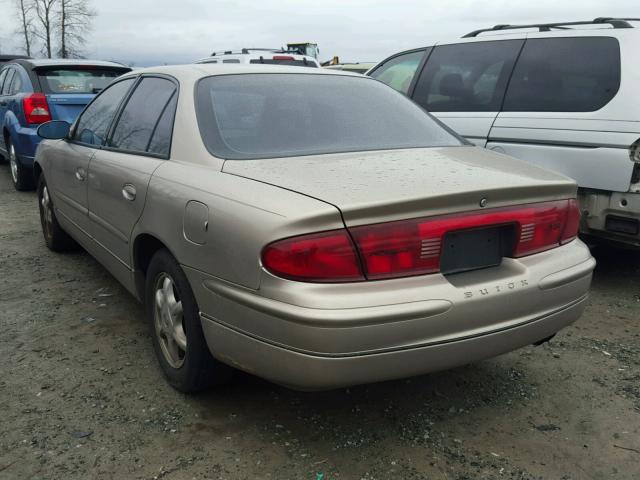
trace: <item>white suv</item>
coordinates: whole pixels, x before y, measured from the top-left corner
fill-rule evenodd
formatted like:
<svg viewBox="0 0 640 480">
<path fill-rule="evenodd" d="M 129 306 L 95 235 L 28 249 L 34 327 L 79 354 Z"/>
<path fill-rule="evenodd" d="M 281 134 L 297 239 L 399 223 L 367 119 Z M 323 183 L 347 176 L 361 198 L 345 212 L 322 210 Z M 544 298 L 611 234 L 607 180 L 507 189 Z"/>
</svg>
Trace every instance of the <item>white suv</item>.
<svg viewBox="0 0 640 480">
<path fill-rule="evenodd" d="M 502 152 L 572 177 L 579 184 L 579 197 L 583 214 L 582 233 L 640 248 L 640 19 L 599 18 L 592 21 L 529 25 L 501 25 L 469 33 L 462 38 L 396 54 L 375 66 L 367 74 L 404 93 L 471 142 L 498 152 Z"/>
<path fill-rule="evenodd" d="M 209 63 L 240 64 L 272 64 L 318 68 L 319 64 L 315 58 L 292 51 L 279 49 L 257 48 L 244 48 L 238 51 L 227 51 L 213 52 L 211 56 L 196 61 L 195 63 Z"/>
</svg>

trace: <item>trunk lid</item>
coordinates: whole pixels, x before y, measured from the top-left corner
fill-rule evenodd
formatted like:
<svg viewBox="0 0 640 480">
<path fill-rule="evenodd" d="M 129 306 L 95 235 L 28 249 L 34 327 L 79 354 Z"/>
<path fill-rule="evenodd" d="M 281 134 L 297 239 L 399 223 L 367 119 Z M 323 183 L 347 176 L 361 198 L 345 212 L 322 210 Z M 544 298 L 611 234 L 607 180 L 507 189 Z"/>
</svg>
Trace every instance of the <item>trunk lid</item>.
<svg viewBox="0 0 640 480">
<path fill-rule="evenodd" d="M 223 167 L 223 172 L 270 184 L 306 195 L 336 206 L 342 213 L 346 227 L 426 216 L 461 212 L 481 209 L 480 202 L 486 198 L 486 208 L 490 208 L 575 197 L 576 185 L 573 180 L 524 162 L 477 147 L 432 148 L 351 153 L 253 160 L 227 160 Z"/>
<path fill-rule="evenodd" d="M 68 94 L 54 94 L 50 93 L 46 95 L 48 104 L 50 108 L 50 112 L 53 120 L 63 120 L 72 124 L 84 108 L 95 96 L 95 94 L 84 94 L 80 93 Z"/>
</svg>

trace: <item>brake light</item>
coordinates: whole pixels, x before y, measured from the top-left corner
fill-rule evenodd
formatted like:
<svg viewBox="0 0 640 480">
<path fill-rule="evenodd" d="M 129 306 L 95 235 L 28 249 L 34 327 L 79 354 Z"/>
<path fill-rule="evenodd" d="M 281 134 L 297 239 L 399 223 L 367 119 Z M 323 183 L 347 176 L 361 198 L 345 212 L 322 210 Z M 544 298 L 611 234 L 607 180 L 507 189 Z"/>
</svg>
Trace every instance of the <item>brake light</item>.
<svg viewBox="0 0 640 480">
<path fill-rule="evenodd" d="M 439 272 L 444 240 L 447 233 L 480 228 L 513 225 L 516 235 L 511 257 L 521 257 L 551 249 L 575 239 L 579 228 L 580 212 L 575 199 L 570 199 L 442 216 L 422 218 L 354 227 L 347 230 L 339 230 L 295 237 L 272 243 L 263 250 L 262 259 L 264 267 L 276 275 L 289 279 L 313 282 L 340 282 L 387 279 Z M 354 246 L 349 233 L 353 236 Z"/>
<path fill-rule="evenodd" d="M 567 217 L 564 229 L 561 238 L 560 243 L 565 244 L 575 239 L 578 235 L 581 217 L 581 212 L 578 203 L 576 199 L 570 199 L 568 205 Z"/>
<path fill-rule="evenodd" d="M 40 124 L 51 120 L 51 116 L 46 96 L 42 93 L 34 93 L 23 98 L 23 110 L 28 124 Z"/>
<path fill-rule="evenodd" d="M 274 274 L 287 279 L 311 282 L 343 282 L 364 280 L 354 246 L 346 230 L 342 229 L 322 233 L 293 237 L 272 243 L 265 248 L 262 253 L 262 262 L 265 268 Z"/>
<path fill-rule="evenodd" d="M 287 61 L 291 61 L 294 60 L 294 57 L 290 56 L 276 55 L 277 56 L 273 56 L 273 60 Z"/>
</svg>

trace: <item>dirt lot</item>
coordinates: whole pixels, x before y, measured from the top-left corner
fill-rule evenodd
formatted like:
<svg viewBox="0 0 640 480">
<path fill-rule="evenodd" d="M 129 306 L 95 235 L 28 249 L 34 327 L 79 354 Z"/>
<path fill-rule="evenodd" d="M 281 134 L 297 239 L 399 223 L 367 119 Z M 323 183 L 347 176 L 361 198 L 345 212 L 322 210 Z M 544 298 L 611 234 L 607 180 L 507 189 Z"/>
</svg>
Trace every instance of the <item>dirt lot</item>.
<svg viewBox="0 0 640 480">
<path fill-rule="evenodd" d="M 590 305 L 583 318 L 544 347 L 531 347 L 478 364 L 429 376 L 323 393 L 298 393 L 240 373 L 226 389 L 187 398 L 168 387 L 156 365 L 141 308 L 100 265 L 83 252 L 61 255 L 50 253 L 42 241 L 34 193 L 15 193 L 5 164 L 0 169 L 0 333 L 0 478 L 5 479 L 320 479 L 640 479 L 640 254 L 600 249 Z"/>
</svg>

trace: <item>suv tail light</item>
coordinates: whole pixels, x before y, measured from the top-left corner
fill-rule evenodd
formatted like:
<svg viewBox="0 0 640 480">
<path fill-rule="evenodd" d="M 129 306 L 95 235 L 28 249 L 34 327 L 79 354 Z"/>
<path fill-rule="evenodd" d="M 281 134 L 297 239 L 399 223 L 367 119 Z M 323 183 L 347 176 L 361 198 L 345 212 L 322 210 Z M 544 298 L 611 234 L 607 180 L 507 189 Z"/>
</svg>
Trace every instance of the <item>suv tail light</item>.
<svg viewBox="0 0 640 480">
<path fill-rule="evenodd" d="M 52 120 L 46 96 L 42 93 L 34 93 L 23 98 L 23 110 L 28 124 L 39 124 Z"/>
<path fill-rule="evenodd" d="M 265 268 L 274 274 L 288 279 L 313 282 L 342 282 L 387 279 L 439 272 L 444 238 L 447 233 L 478 228 L 512 225 L 516 228 L 516 240 L 511 257 L 521 257 L 551 249 L 575 239 L 578 232 L 580 213 L 575 199 L 571 199 L 435 217 L 430 217 L 362 226 L 339 230 L 295 237 L 275 242 L 267 246 L 262 253 L 262 261 Z"/>
</svg>

